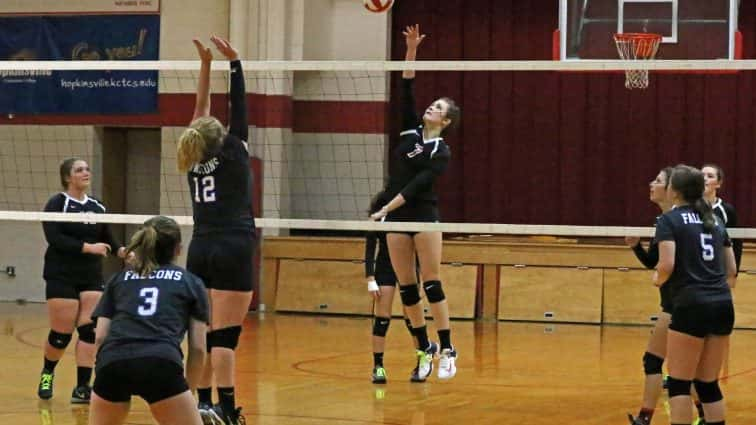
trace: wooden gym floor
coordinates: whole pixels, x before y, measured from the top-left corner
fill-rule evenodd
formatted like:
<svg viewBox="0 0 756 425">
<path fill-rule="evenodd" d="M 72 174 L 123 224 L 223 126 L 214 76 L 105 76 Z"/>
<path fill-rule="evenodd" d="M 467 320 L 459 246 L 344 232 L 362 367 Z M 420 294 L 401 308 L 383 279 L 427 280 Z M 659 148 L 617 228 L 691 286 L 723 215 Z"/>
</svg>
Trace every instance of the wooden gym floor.
<svg viewBox="0 0 756 425">
<path fill-rule="evenodd" d="M 372 364 L 370 341 L 371 321 L 367 318 L 268 314 L 248 316 L 242 336 L 237 366 L 237 401 L 244 409 L 248 424 L 335 425 L 380 424 L 400 425 L 463 424 L 570 424 L 593 425 L 627 424 L 626 413 L 638 410 L 642 379 L 641 359 L 650 328 L 577 325 L 458 321 L 453 323 L 453 339 L 459 352 L 457 378 L 443 383 L 434 378 L 423 384 L 409 384 L 407 377 L 414 364 L 409 338 L 402 322 L 394 319 L 389 332 L 386 360 L 389 384 L 375 387 L 369 380 Z M 66 354 L 57 370 L 54 399 L 41 403 L 36 396 L 37 381 L 42 362 L 41 345 L 48 331 L 44 304 L 19 305 L 0 302 L 0 363 L 0 423 L 19 425 L 54 425 L 87 424 L 87 409 L 70 405 L 68 400 L 75 377 L 72 352 Z M 756 331 L 735 331 L 723 386 L 729 409 L 728 425 L 748 425 L 756 423 Z M 153 423 L 144 403 L 135 398 L 128 424 Z M 669 423 L 662 398 L 653 424 Z"/>
</svg>

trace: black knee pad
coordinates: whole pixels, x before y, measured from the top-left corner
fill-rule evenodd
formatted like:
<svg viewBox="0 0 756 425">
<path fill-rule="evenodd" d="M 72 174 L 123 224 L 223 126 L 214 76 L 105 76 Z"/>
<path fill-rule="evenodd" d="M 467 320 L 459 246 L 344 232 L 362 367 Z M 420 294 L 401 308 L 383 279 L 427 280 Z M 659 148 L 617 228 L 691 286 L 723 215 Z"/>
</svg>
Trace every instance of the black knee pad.
<svg viewBox="0 0 756 425">
<path fill-rule="evenodd" d="M 48 335 L 48 341 L 51 346 L 57 349 L 65 349 L 70 342 L 72 338 L 72 334 L 66 334 L 57 332 L 51 329 Z"/>
<path fill-rule="evenodd" d="M 408 285 L 400 285 L 400 295 L 403 305 L 408 306 L 413 306 L 419 303 L 421 299 L 420 298 L 419 290 L 417 284 L 410 284 Z"/>
<path fill-rule="evenodd" d="M 373 327 L 373 335 L 376 336 L 385 337 L 387 333 L 390 323 L 390 318 L 382 317 L 375 317 Z"/>
<path fill-rule="evenodd" d="M 669 397 L 671 398 L 677 396 L 689 396 L 691 392 L 691 387 L 692 381 L 688 380 L 681 380 L 670 376 L 667 381 Z"/>
<path fill-rule="evenodd" d="M 233 326 L 230 327 L 214 330 L 208 333 L 207 337 L 210 347 L 219 347 L 233 349 L 237 347 L 239 338 L 241 331 L 241 326 Z"/>
<path fill-rule="evenodd" d="M 702 403 L 714 403 L 722 400 L 723 398 L 718 382 L 718 381 L 709 382 L 705 382 L 694 380 L 694 385 L 698 394 L 699 398 Z"/>
<path fill-rule="evenodd" d="M 80 341 L 91 344 L 95 343 L 95 327 L 96 327 L 95 323 L 89 323 L 84 325 L 77 327 L 78 336 Z"/>
<path fill-rule="evenodd" d="M 429 303 L 437 303 L 445 300 L 445 295 L 443 291 L 441 282 L 438 280 L 434 280 L 430 281 L 423 282 L 423 287 L 427 298 Z"/>
<path fill-rule="evenodd" d="M 646 352 L 643 357 L 643 361 L 644 371 L 646 375 L 662 374 L 662 368 L 664 359 L 657 356 L 648 352 Z"/>
</svg>

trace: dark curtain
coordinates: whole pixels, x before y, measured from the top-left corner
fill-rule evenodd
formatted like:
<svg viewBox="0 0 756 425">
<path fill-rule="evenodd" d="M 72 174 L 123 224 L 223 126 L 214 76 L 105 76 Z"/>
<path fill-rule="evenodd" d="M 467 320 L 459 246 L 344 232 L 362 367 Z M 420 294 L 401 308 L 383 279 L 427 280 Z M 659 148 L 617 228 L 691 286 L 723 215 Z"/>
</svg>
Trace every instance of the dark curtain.
<svg viewBox="0 0 756 425">
<path fill-rule="evenodd" d="M 650 225 L 658 209 L 648 201 L 648 184 L 663 166 L 684 163 L 699 166 L 708 161 L 721 165 L 726 173 L 721 196 L 736 207 L 742 225 L 755 226 L 752 216 L 756 202 L 754 132 L 754 88 L 752 71 L 721 75 L 652 73 L 650 87 L 646 90 L 626 90 L 622 73 L 516 72 L 418 72 L 415 88 L 419 110 L 439 96 L 450 96 L 462 106 L 462 126 L 445 137 L 453 152 L 449 169 L 438 184 L 443 221 L 591 225 Z M 428 36 L 420 48 L 419 60 L 551 60 L 552 34 L 558 25 L 558 2 L 539 0 L 413 0 L 396 2 L 393 10 L 392 59 L 403 60 L 405 49 L 401 28 L 417 22 Z M 742 0 L 739 26 L 744 38 L 744 57 L 753 58 L 756 39 L 756 0 Z M 398 108 L 393 106 L 391 116 L 391 143 L 396 144 Z M 391 105 L 397 105 L 400 73 L 393 73 Z"/>
</svg>

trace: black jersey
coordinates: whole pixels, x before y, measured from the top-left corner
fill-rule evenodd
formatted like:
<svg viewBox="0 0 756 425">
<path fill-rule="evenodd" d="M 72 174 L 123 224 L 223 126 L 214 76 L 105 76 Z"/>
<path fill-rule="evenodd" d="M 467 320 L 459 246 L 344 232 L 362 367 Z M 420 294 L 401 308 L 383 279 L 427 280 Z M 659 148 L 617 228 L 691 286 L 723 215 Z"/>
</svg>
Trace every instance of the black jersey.
<svg viewBox="0 0 756 425">
<path fill-rule="evenodd" d="M 367 232 L 366 236 L 365 259 L 365 275 L 375 277 L 379 275 L 393 274 L 393 268 L 391 263 L 386 238 L 386 232 Z M 376 254 L 377 247 L 377 256 Z"/>
<path fill-rule="evenodd" d="M 699 214 L 691 207 L 686 205 L 669 211 L 658 220 L 655 237 L 658 242 L 675 241 L 675 263 L 673 272 L 664 285 L 669 285 L 675 307 L 731 300 L 731 294 L 726 279 L 726 271 L 724 253 L 724 247 L 731 244 L 725 228 L 719 219 L 710 233 L 705 231 Z"/>
<path fill-rule="evenodd" d="M 111 319 L 110 331 L 97 354 L 96 365 L 98 369 L 114 361 L 143 357 L 156 357 L 170 360 L 182 364 L 183 355 L 180 346 L 192 318 L 207 323 L 209 316 L 208 301 L 204 286 L 199 278 L 182 268 L 174 265 L 163 265 L 145 277 L 129 270 L 118 273 L 107 283 L 102 297 L 93 314 L 93 318 L 102 317 Z"/>
<path fill-rule="evenodd" d="M 738 218 L 734 207 L 720 198 L 717 198 L 716 202 L 711 206 L 714 212 L 722 221 L 728 229 L 730 229 L 738 227 Z M 742 254 L 743 244 L 742 240 L 737 239 L 733 239 L 732 244 L 736 262 L 737 270 L 741 269 L 740 268 Z"/>
<path fill-rule="evenodd" d="M 639 243 L 632 248 L 635 255 L 642 264 L 648 269 L 655 269 L 658 263 L 659 257 L 659 252 L 658 243 L 655 238 L 650 241 L 648 251 Z M 672 307 L 672 297 L 669 285 L 663 285 L 659 288 L 661 301 L 661 305 L 664 311 L 671 313 Z M 656 221 L 657 223 L 660 217 L 657 217 Z"/>
<path fill-rule="evenodd" d="M 420 123 L 415 110 L 415 104 L 413 90 L 413 79 L 403 79 L 402 113 L 403 119 L 402 131 L 400 135 L 400 142 L 392 153 L 392 160 L 390 164 L 389 181 L 386 191 L 389 199 L 401 193 L 408 204 L 423 202 L 437 202 L 437 197 L 434 191 L 434 183 L 437 177 L 443 173 L 446 168 L 451 155 L 450 150 L 441 137 L 428 140 L 423 140 L 423 127 Z"/>
<path fill-rule="evenodd" d="M 102 284 L 103 280 L 101 256 L 82 253 L 83 243 L 108 243 L 111 247 L 111 253 L 116 254 L 121 245 L 114 237 L 109 225 L 105 223 L 79 222 L 43 222 L 43 229 L 48 245 L 45 256 L 43 276 L 46 281 L 56 281 L 74 284 Z M 81 200 L 74 199 L 66 193 L 62 192 L 51 197 L 44 208 L 45 212 L 84 213 L 106 213 L 106 208 L 101 202 L 88 196 Z"/>
<path fill-rule="evenodd" d="M 194 233 L 199 234 L 216 232 L 218 228 L 254 230 L 254 219 L 252 215 L 252 178 L 246 141 L 248 137 L 246 98 L 244 79 L 240 61 L 232 61 L 230 91 L 231 115 L 229 132 L 224 139 L 219 151 L 211 155 L 202 162 L 195 165 L 188 173 L 188 181 L 193 205 Z"/>
</svg>

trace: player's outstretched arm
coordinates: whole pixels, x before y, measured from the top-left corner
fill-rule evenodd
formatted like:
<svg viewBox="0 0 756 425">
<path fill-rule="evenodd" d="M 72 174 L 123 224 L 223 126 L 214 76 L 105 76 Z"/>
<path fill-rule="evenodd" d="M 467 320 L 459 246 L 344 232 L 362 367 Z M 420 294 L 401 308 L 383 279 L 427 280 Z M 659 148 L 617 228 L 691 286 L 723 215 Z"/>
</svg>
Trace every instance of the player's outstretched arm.
<svg viewBox="0 0 756 425">
<path fill-rule="evenodd" d="M 193 42 L 196 48 L 201 61 L 201 65 L 195 103 L 195 107 L 192 121 L 198 118 L 210 115 L 210 69 L 213 56 L 210 48 L 205 47 L 203 43 L 198 39 L 194 39 Z"/>
<path fill-rule="evenodd" d="M 212 36 L 211 40 L 222 55 L 230 61 L 230 69 L 231 73 L 230 78 L 230 120 L 229 133 L 237 137 L 243 141 L 248 141 L 248 134 L 247 111 L 245 82 L 238 51 L 226 40 L 220 37 Z"/>
<path fill-rule="evenodd" d="M 420 33 L 419 24 L 406 27 L 403 33 L 406 41 L 407 49 L 405 57 L 405 61 L 415 61 L 418 47 L 426 36 L 421 34 Z M 415 77 L 415 70 L 404 70 L 402 76 L 406 79 L 411 79 Z"/>
</svg>

